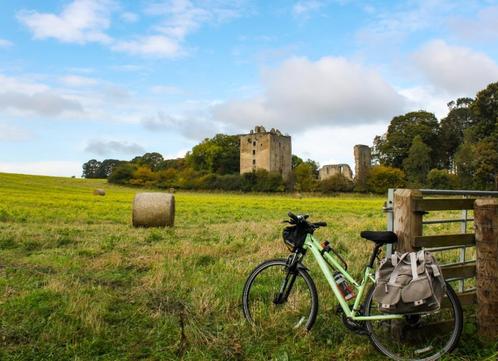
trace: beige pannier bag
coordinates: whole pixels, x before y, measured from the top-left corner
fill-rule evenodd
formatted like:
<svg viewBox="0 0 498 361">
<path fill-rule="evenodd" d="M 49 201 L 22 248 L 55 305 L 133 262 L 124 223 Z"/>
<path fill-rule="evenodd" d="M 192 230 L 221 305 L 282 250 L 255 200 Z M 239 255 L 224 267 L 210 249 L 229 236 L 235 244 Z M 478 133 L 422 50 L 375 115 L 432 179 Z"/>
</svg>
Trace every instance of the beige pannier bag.
<svg viewBox="0 0 498 361">
<path fill-rule="evenodd" d="M 374 291 L 373 298 L 379 305 L 379 310 L 388 313 L 398 313 L 402 314 L 413 313 L 423 313 L 438 310 L 440 307 L 442 299 L 446 291 L 446 286 L 440 267 L 436 262 L 432 255 L 427 251 L 422 250 L 417 252 L 402 253 L 397 252 L 383 259 L 376 273 L 376 285 Z"/>
</svg>

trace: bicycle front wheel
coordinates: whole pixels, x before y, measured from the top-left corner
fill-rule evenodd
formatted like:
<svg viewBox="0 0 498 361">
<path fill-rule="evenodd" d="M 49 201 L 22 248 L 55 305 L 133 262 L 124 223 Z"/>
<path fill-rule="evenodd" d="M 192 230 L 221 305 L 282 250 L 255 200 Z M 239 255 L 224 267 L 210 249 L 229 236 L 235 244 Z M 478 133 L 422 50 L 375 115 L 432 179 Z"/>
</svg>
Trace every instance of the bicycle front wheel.
<svg viewBox="0 0 498 361">
<path fill-rule="evenodd" d="M 452 351 L 458 343 L 463 328 L 463 316 L 461 306 L 457 297 L 450 285 L 446 283 L 446 299 L 441 308 L 437 311 L 421 314 L 409 314 L 400 319 L 393 320 L 369 321 L 365 323 L 371 340 L 378 351 L 395 360 L 404 360 L 431 361 L 440 359 L 442 355 Z M 365 300 L 365 314 L 372 316 L 381 314 L 373 300 L 373 287 Z"/>
<path fill-rule="evenodd" d="M 256 267 L 249 276 L 244 286 L 242 299 L 244 316 L 251 324 L 260 327 L 275 327 L 279 329 L 310 330 L 315 322 L 318 310 L 318 297 L 315 284 L 306 270 L 298 266 L 294 272 L 288 270 L 286 259 L 276 259 L 264 262 Z"/>
</svg>

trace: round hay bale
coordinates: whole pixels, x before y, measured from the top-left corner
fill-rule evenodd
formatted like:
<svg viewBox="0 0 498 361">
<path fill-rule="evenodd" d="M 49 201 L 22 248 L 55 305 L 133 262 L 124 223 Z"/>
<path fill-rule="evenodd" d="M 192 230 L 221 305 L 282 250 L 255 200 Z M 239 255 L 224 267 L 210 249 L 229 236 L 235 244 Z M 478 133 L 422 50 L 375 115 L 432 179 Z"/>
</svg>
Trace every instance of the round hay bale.
<svg viewBox="0 0 498 361">
<path fill-rule="evenodd" d="M 132 209 L 132 222 L 134 227 L 158 227 L 173 226 L 174 224 L 175 208 L 175 200 L 173 194 L 163 193 L 137 193 L 134 199 Z"/>
<path fill-rule="evenodd" d="M 106 195 L 106 193 L 104 189 L 96 189 L 93 191 L 93 195 L 104 196 Z"/>
</svg>

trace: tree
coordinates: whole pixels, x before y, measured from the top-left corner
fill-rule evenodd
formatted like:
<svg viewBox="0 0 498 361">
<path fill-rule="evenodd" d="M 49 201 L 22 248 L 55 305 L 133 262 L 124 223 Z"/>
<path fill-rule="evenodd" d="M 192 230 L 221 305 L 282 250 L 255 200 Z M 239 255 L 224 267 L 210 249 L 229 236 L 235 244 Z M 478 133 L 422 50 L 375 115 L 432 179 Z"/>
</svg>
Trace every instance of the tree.
<svg viewBox="0 0 498 361">
<path fill-rule="evenodd" d="M 472 130 L 470 135 L 472 139 L 469 139 L 473 142 L 479 141 L 487 137 L 496 132 L 496 126 L 498 119 L 498 82 L 496 82 L 488 85 L 485 89 L 478 92 L 475 100 L 470 107 L 476 119 L 473 125 Z"/>
<path fill-rule="evenodd" d="M 153 172 L 148 166 L 141 166 L 136 169 L 133 174 L 133 178 L 129 181 L 130 184 L 144 186 L 154 186 L 158 179 L 158 173 Z"/>
<path fill-rule="evenodd" d="M 152 171 L 156 171 L 161 169 L 164 168 L 164 160 L 163 156 L 159 153 L 155 152 L 150 152 L 152 153 L 145 153 L 144 155 L 133 158 L 131 162 L 140 166 L 148 166 Z"/>
<path fill-rule="evenodd" d="M 474 187 L 473 183 L 474 169 L 474 158 L 475 160 L 474 147 L 469 142 L 465 142 L 460 145 L 455 154 L 455 165 L 460 182 L 461 187 L 465 189 L 470 189 Z"/>
<path fill-rule="evenodd" d="M 498 171 L 498 153 L 496 149 L 496 144 L 490 140 L 485 140 L 476 144 L 475 149 L 474 170 L 475 168 L 474 177 L 474 187 L 478 189 L 487 190 L 495 190 L 495 185 L 496 175 Z"/>
<path fill-rule="evenodd" d="M 382 136 L 376 136 L 374 140 L 374 150 L 373 155 L 380 164 L 400 168 L 403 166 L 403 162 L 408 156 L 409 150 L 416 136 L 420 136 L 423 142 L 430 147 L 431 151 L 430 159 L 431 163 L 429 169 L 435 167 L 440 161 L 441 156 L 438 151 L 438 145 L 439 124 L 434 114 L 424 111 L 417 111 L 394 117 L 391 121 L 386 134 Z"/>
<path fill-rule="evenodd" d="M 406 176 L 404 172 L 400 169 L 381 165 L 378 165 L 371 168 L 367 176 L 367 189 L 371 192 L 382 194 L 385 194 L 389 188 L 402 188 L 406 186 Z"/>
<path fill-rule="evenodd" d="M 83 170 L 82 177 L 87 178 L 103 178 L 105 177 L 101 177 L 99 171 L 102 164 L 101 162 L 100 162 L 95 159 L 92 159 L 82 165 Z"/>
<path fill-rule="evenodd" d="M 427 184 L 429 188 L 434 189 L 455 189 L 459 186 L 459 181 L 458 177 L 454 174 L 450 174 L 447 169 L 431 169 L 427 175 Z"/>
<path fill-rule="evenodd" d="M 123 162 L 115 167 L 107 180 L 111 183 L 120 184 L 128 184 L 133 177 L 137 166 L 129 162 Z"/>
<path fill-rule="evenodd" d="M 315 168 L 313 164 L 308 162 L 302 162 L 293 170 L 295 182 L 295 186 L 297 191 L 305 192 L 309 192 L 314 191 L 317 185 L 317 181 L 315 173 Z"/>
<path fill-rule="evenodd" d="M 303 163 L 303 159 L 296 155 L 292 155 L 291 166 L 292 164 L 292 169 L 296 168 L 296 167 L 302 163 Z"/>
<path fill-rule="evenodd" d="M 320 182 L 320 190 L 324 193 L 347 192 L 351 192 L 354 187 L 353 181 L 347 178 L 341 174 L 336 174 Z"/>
<path fill-rule="evenodd" d="M 416 136 L 413 141 L 411 146 L 409 150 L 408 157 L 404 159 L 403 163 L 403 167 L 408 177 L 408 179 L 413 186 L 418 187 L 422 186 L 425 182 L 427 174 L 430 168 L 431 162 L 431 148 L 425 144 L 420 136 Z"/>
<path fill-rule="evenodd" d="M 448 169 L 454 169 L 454 160 L 455 154 L 458 148 L 464 141 L 464 133 L 472 124 L 474 120 L 474 113 L 470 107 L 474 100 L 470 98 L 460 98 L 455 101 L 448 102 L 449 111 L 448 115 L 440 121 L 440 137 L 439 146 L 441 150 L 441 167 Z"/>
<path fill-rule="evenodd" d="M 210 139 L 206 138 L 199 144 L 193 147 L 191 152 L 187 153 L 186 160 L 189 165 L 195 170 L 200 171 L 207 171 L 212 173 L 225 174 L 235 173 L 239 172 L 240 166 L 240 145 L 238 136 L 232 136 L 221 134 L 217 134 L 216 136 Z"/>
<path fill-rule="evenodd" d="M 112 172 L 115 167 L 119 165 L 122 161 L 114 159 L 105 159 L 101 164 L 99 168 L 98 175 L 99 173 L 99 178 L 108 178 Z"/>
</svg>

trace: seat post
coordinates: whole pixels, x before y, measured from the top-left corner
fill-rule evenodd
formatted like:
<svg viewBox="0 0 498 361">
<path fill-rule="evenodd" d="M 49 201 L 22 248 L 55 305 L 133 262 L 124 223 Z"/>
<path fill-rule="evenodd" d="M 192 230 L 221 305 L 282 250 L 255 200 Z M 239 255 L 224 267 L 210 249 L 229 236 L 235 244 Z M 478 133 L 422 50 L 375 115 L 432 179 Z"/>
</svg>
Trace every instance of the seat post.
<svg viewBox="0 0 498 361">
<path fill-rule="evenodd" d="M 376 243 L 373 251 L 368 264 L 368 267 L 373 268 L 374 263 L 377 256 L 379 252 L 379 250 L 382 245 L 383 244 L 380 244 Z"/>
</svg>

